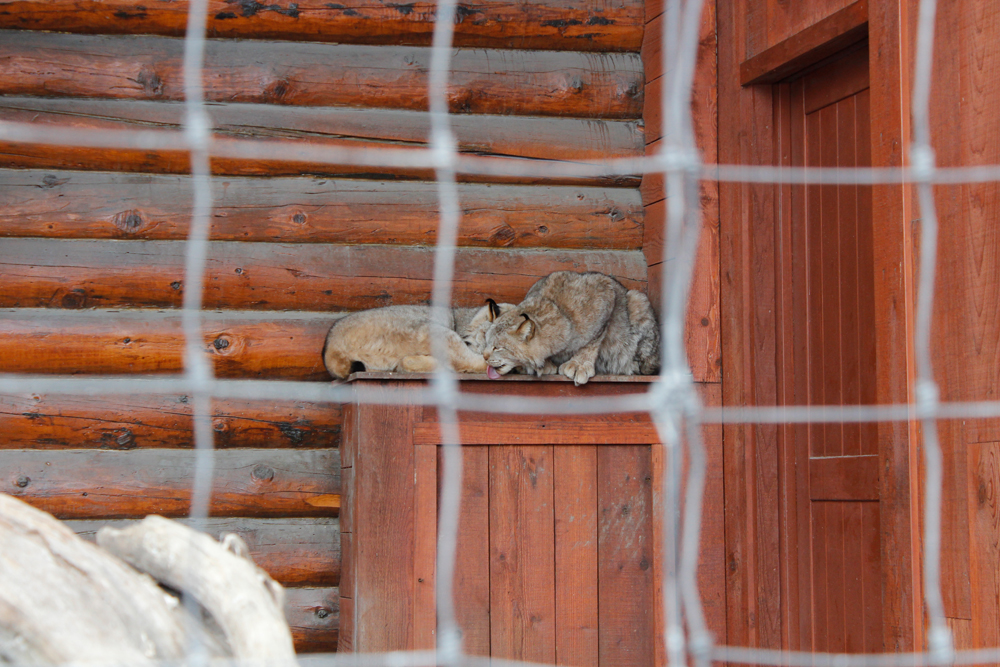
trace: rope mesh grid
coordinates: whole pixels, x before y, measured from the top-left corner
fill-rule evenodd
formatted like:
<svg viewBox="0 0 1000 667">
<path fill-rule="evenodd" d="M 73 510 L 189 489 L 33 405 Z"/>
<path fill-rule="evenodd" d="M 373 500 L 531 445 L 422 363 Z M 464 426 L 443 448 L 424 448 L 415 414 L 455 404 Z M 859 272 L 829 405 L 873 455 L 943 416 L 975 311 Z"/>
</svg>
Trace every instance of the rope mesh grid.
<svg viewBox="0 0 1000 667">
<path fill-rule="evenodd" d="M 941 403 L 930 362 L 931 319 L 938 234 L 933 185 L 1000 181 L 1000 165 L 937 169 L 930 141 L 929 100 L 936 0 L 921 0 L 915 54 L 911 166 L 902 168 L 792 168 L 701 164 L 689 109 L 703 0 L 668 0 L 664 13 L 662 110 L 670 130 L 659 153 L 641 158 L 569 163 L 534 161 L 514 165 L 502 159 L 460 155 L 450 127 L 447 94 L 456 0 L 438 0 L 429 76 L 431 132 L 429 148 L 369 151 L 360 148 L 300 146 L 288 141 L 234 141 L 214 145 L 201 82 L 208 0 L 191 0 L 184 54 L 185 123 L 183 132 L 40 129 L 29 124 L 0 121 L 0 139 L 42 144 L 153 149 L 183 146 L 190 152 L 194 194 L 192 222 L 187 243 L 182 318 L 185 346 L 183 375 L 149 377 L 0 375 L 0 391 L 75 394 L 187 393 L 193 397 L 197 465 L 190 513 L 195 522 L 208 516 L 214 453 L 210 398 L 292 399 L 314 401 L 404 403 L 438 407 L 444 452 L 437 553 L 438 651 L 301 656 L 301 665 L 381 666 L 430 665 L 525 665 L 529 663 L 463 655 L 452 597 L 462 474 L 457 409 L 524 414 L 585 414 L 648 411 L 656 425 L 671 473 L 664 476 L 664 651 L 671 666 L 729 661 L 747 664 L 882 667 L 1000 662 L 1000 648 L 955 652 L 944 616 L 940 584 L 941 455 L 936 420 L 1000 416 L 1000 402 Z M 450 306 L 459 215 L 456 175 L 585 176 L 661 172 L 668 190 L 665 248 L 675 248 L 662 296 L 662 375 L 646 394 L 573 400 L 469 395 L 460 392 L 456 377 L 442 362 L 426 388 L 373 393 L 363 387 L 301 382 L 217 380 L 202 344 L 202 301 L 211 209 L 209 158 L 215 156 L 395 167 L 434 167 L 441 213 L 435 255 L 432 309 L 441 310 Z M 928 622 L 928 651 L 902 654 L 838 654 L 780 651 L 716 645 L 706 627 L 696 582 L 705 460 L 701 431 L 704 424 L 908 421 L 920 420 L 925 460 L 923 586 Z M 684 348 L 684 323 L 700 226 L 698 187 L 700 181 L 799 184 L 844 184 L 915 183 L 921 215 L 921 244 L 914 349 L 917 372 L 913 389 L 916 403 L 890 405 L 705 408 L 698 397 Z M 679 514 L 682 464 L 686 457 L 689 463 L 682 521 Z M 434 356 L 444 359 L 443 340 L 434 340 Z M 208 664 L 194 646 L 190 662 Z"/>
</svg>

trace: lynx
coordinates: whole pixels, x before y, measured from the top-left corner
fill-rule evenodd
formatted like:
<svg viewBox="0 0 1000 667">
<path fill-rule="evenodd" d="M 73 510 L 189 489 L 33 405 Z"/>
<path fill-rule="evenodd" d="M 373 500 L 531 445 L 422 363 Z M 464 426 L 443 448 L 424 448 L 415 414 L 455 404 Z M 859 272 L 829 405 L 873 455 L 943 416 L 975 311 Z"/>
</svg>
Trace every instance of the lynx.
<svg viewBox="0 0 1000 667">
<path fill-rule="evenodd" d="M 487 359 L 489 377 L 495 379 L 518 368 L 537 375 L 560 373 L 581 386 L 596 374 L 632 375 L 637 374 L 655 374 L 659 368 L 659 332 L 649 300 L 642 292 L 627 289 L 612 277 L 596 272 L 579 273 L 560 271 L 538 280 L 521 303 L 499 316 L 486 333 L 483 356 Z"/>
<path fill-rule="evenodd" d="M 499 304 L 490 298 L 482 308 L 454 308 L 445 322 L 432 322 L 430 306 L 391 306 L 352 313 L 336 321 L 327 336 L 323 351 L 324 364 L 334 378 L 341 379 L 358 370 L 381 371 L 431 372 L 437 367 L 431 349 L 432 331 L 445 336 L 447 354 L 451 367 L 458 372 L 475 373 L 486 373 L 486 364 L 482 354 L 485 344 L 485 332 L 501 313 L 508 309 L 513 308 L 512 304 Z"/>
</svg>

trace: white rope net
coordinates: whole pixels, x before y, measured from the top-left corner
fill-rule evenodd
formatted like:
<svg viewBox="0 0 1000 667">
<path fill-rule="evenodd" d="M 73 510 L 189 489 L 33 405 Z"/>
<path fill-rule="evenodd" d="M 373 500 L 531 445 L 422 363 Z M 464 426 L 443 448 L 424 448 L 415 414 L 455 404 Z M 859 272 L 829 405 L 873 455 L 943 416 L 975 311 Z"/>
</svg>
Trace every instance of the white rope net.
<svg viewBox="0 0 1000 667">
<path fill-rule="evenodd" d="M 373 150 L 241 140 L 214 143 L 203 100 L 202 66 L 206 29 L 207 0 L 191 0 L 184 57 L 186 108 L 184 132 L 53 128 L 0 120 L 0 139 L 27 143 L 153 150 L 183 146 L 190 152 L 195 202 L 187 245 L 182 316 L 185 341 L 184 374 L 158 377 L 0 375 L 0 392 L 68 394 L 188 394 L 193 401 L 197 468 L 190 515 L 196 520 L 208 517 L 214 458 L 210 408 L 211 398 L 399 403 L 437 406 L 444 445 L 437 555 L 437 650 L 378 654 L 338 654 L 301 656 L 301 664 L 394 666 L 442 664 L 524 665 L 528 663 L 464 655 L 453 602 L 453 581 L 461 497 L 462 463 L 457 410 L 531 414 L 584 414 L 648 411 L 656 425 L 672 471 L 687 458 L 687 482 L 667 474 L 664 480 L 664 652 L 671 666 L 725 662 L 765 665 L 881 667 L 1000 662 L 1000 648 L 955 652 L 943 609 L 940 580 L 941 458 L 936 419 L 1000 417 L 1000 401 L 940 403 L 930 360 L 931 321 L 938 231 L 932 185 L 1000 181 L 1000 165 L 937 169 L 930 140 L 929 101 L 936 0 L 920 0 L 913 93 L 912 165 L 904 168 L 794 168 L 701 164 L 690 109 L 702 0 L 668 0 L 664 15 L 663 116 L 671 130 L 657 154 L 639 158 L 569 163 L 537 161 L 526 164 L 459 154 L 450 126 L 447 96 L 456 0 L 439 0 L 429 76 L 431 131 L 428 149 Z M 434 167 L 441 211 L 435 256 L 432 308 L 443 309 L 450 306 L 460 209 L 455 174 L 555 177 L 664 173 L 668 193 L 665 239 L 672 256 L 662 303 L 662 372 L 648 392 L 615 397 L 560 399 L 485 396 L 460 392 L 456 376 L 442 364 L 427 387 L 373 392 L 363 386 L 287 381 L 218 380 L 203 346 L 202 300 L 212 205 L 209 156 L 390 167 Z M 706 627 L 696 581 L 706 466 L 701 433 L 704 424 L 912 421 L 920 420 L 925 460 L 923 586 L 928 623 L 926 652 L 889 654 L 832 654 L 767 650 L 716 644 Z M 703 407 L 687 361 L 683 330 L 700 228 L 698 185 L 701 180 L 769 184 L 916 184 L 921 215 L 921 241 L 914 349 L 917 370 L 913 404 L 862 405 Z M 444 358 L 443 341 L 437 341 L 435 356 Z"/>
</svg>

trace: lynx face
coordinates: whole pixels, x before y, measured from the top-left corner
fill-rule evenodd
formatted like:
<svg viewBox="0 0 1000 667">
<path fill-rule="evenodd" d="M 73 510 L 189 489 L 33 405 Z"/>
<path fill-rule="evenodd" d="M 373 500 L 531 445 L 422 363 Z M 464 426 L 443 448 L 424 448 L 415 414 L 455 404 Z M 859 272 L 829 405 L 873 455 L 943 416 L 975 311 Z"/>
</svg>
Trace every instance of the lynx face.
<svg viewBox="0 0 1000 667">
<path fill-rule="evenodd" d="M 488 375 L 494 379 L 511 372 L 520 366 L 529 372 L 540 374 L 545 365 L 545 354 L 539 355 L 538 346 L 533 344 L 538 326 L 526 313 L 508 312 L 496 321 L 486 334 L 483 354 L 488 366 Z"/>
<path fill-rule="evenodd" d="M 463 330 L 457 332 L 472 352 L 482 354 L 486 347 L 486 334 L 498 317 L 515 307 L 513 304 L 504 303 L 498 304 L 492 299 L 487 299 L 487 305 L 482 307 Z"/>
</svg>

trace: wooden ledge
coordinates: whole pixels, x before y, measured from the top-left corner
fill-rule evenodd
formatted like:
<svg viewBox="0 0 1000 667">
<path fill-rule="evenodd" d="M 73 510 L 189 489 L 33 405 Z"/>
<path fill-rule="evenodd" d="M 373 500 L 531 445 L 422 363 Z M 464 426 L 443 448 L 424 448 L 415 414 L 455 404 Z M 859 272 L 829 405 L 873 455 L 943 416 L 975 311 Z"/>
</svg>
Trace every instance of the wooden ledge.
<svg viewBox="0 0 1000 667">
<path fill-rule="evenodd" d="M 859 0 L 852 4 L 743 62 L 740 67 L 741 85 L 768 84 L 775 83 L 820 62 L 853 45 L 866 39 L 868 34 L 868 0 Z"/>
<path fill-rule="evenodd" d="M 548 375 L 540 377 L 525 375 L 507 375 L 499 380 L 492 380 L 485 374 L 456 374 L 459 381 L 484 381 L 498 384 L 506 382 L 527 382 L 531 383 L 544 382 L 569 383 L 570 379 L 560 375 Z M 380 372 L 358 372 L 351 374 L 342 383 L 369 380 L 425 381 L 433 378 L 432 373 Z M 588 383 L 651 383 L 657 380 L 658 376 L 599 375 L 592 378 Z"/>
</svg>

